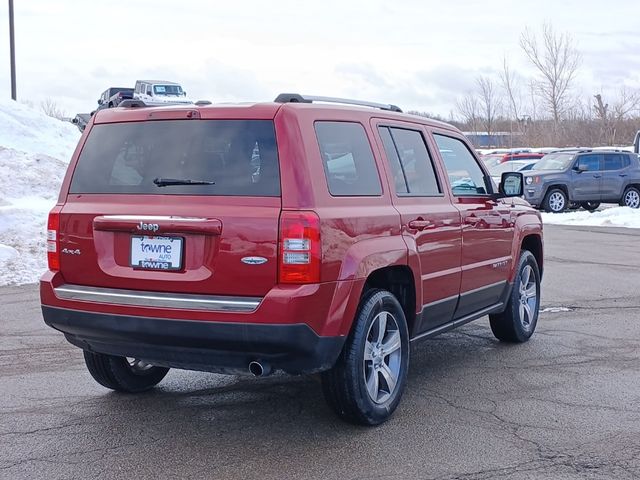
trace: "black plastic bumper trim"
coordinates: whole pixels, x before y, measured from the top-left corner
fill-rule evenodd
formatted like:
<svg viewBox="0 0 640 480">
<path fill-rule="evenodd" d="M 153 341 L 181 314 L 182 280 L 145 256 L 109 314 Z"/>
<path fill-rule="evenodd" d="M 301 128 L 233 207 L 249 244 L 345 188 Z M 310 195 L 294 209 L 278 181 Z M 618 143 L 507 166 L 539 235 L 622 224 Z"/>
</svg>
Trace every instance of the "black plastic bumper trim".
<svg viewBox="0 0 640 480">
<path fill-rule="evenodd" d="M 256 360 L 270 365 L 273 370 L 280 369 L 292 374 L 302 374 L 318 372 L 331 368 L 339 355 L 345 340 L 343 336 L 329 337 L 318 336 L 307 324 L 256 324 L 195 321 L 107 314 L 59 308 L 42 305 L 44 323 L 64 333 L 69 342 L 85 350 L 113 355 L 138 358 L 159 366 L 224 373 L 248 373 L 248 363 Z"/>
</svg>

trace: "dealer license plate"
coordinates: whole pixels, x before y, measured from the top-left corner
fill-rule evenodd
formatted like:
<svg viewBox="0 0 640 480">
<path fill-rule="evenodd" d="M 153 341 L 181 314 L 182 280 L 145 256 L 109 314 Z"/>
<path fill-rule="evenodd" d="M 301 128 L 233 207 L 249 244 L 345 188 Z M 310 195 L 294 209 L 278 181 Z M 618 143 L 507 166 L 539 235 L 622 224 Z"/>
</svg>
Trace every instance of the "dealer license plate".
<svg viewBox="0 0 640 480">
<path fill-rule="evenodd" d="M 182 268 L 182 256 L 183 238 L 179 237 L 147 236 L 131 236 L 131 248 L 130 263 L 133 268 L 139 269 L 162 270 L 178 270 Z"/>
</svg>

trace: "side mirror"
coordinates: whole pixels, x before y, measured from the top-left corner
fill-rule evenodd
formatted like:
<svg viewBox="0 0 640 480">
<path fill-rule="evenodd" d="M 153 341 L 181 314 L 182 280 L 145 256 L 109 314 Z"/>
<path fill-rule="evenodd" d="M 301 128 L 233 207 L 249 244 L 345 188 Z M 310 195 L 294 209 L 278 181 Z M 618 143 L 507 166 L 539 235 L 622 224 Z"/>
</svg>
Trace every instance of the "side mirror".
<svg viewBox="0 0 640 480">
<path fill-rule="evenodd" d="M 588 166 L 584 164 L 579 164 L 575 166 L 572 169 L 578 173 L 580 173 L 584 172 L 588 170 Z"/>
<path fill-rule="evenodd" d="M 501 176 L 501 181 L 499 185 L 499 198 L 514 197 L 521 197 L 524 193 L 524 187 L 523 174 L 519 172 L 504 172 Z"/>
<path fill-rule="evenodd" d="M 183 91 L 183 96 L 185 96 L 186 98 L 187 95 L 186 91 Z"/>
<path fill-rule="evenodd" d="M 102 98 L 98 99 L 97 103 L 99 104 L 97 105 L 101 105 L 103 104 L 103 100 L 101 99 Z"/>
</svg>

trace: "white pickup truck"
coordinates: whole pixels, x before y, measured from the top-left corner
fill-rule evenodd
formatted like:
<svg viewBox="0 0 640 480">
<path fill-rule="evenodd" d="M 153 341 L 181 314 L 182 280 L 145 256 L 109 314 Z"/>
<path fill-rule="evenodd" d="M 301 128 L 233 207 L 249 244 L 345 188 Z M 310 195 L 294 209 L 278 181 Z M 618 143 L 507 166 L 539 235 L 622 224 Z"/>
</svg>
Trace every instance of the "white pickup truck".
<svg viewBox="0 0 640 480">
<path fill-rule="evenodd" d="M 133 95 L 133 99 L 141 100 L 147 105 L 189 104 L 194 103 L 186 95 L 180 84 L 174 82 L 158 80 L 137 80 L 135 86 Z"/>
</svg>

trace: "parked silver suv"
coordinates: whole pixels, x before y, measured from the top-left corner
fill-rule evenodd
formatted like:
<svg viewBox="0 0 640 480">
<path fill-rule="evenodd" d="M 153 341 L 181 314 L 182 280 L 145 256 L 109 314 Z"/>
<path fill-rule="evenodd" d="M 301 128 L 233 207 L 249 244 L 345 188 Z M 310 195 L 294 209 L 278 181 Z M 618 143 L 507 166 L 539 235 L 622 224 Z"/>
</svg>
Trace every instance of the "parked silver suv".
<svg viewBox="0 0 640 480">
<path fill-rule="evenodd" d="M 550 212 L 559 213 L 568 208 L 582 207 L 588 210 L 596 210 L 601 203 L 617 203 L 634 208 L 640 208 L 640 164 L 638 154 L 615 150 L 607 151 L 578 150 L 551 153 L 542 158 L 530 171 L 525 173 L 525 199 L 534 206 Z"/>
</svg>

